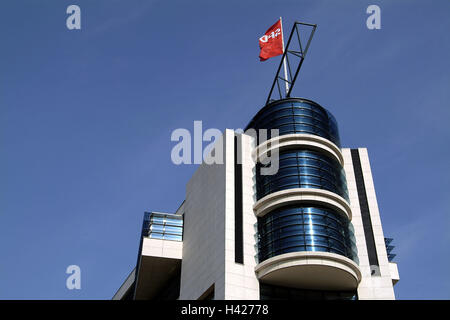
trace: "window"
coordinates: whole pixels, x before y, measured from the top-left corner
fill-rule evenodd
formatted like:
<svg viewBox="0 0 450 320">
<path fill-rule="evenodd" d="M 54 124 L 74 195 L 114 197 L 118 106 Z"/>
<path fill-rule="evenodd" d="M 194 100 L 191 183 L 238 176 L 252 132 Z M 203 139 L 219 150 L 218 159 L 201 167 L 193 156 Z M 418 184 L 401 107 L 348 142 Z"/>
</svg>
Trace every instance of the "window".
<svg viewBox="0 0 450 320">
<path fill-rule="evenodd" d="M 289 252 L 308 251 L 316 251 L 329 252 L 339 254 L 349 258 L 358 263 L 357 256 L 357 252 L 353 229 L 348 218 L 327 208 L 315 206 L 305 207 L 292 205 L 279 208 L 258 219 L 258 251 L 259 263 L 271 257 Z"/>
<path fill-rule="evenodd" d="M 252 120 L 249 124 L 246 129 L 252 128 L 257 130 L 260 129 L 268 129 L 268 139 L 270 139 L 270 129 L 280 129 L 280 135 L 285 134 L 302 133 L 318 135 L 331 141 L 340 148 L 340 140 L 338 132 L 337 123 L 333 115 L 315 102 L 304 99 L 295 98 L 291 98 L 274 102 L 264 107 Z"/>
<path fill-rule="evenodd" d="M 316 151 L 306 150 L 287 150 L 280 152 L 279 156 L 280 160 L 278 173 L 274 175 L 260 175 L 260 168 L 266 166 L 261 164 L 257 164 L 257 198 L 260 199 L 269 194 L 278 191 L 293 188 L 314 188 L 327 190 L 335 193 L 349 201 L 345 172 L 343 168 L 338 161 Z"/>
</svg>

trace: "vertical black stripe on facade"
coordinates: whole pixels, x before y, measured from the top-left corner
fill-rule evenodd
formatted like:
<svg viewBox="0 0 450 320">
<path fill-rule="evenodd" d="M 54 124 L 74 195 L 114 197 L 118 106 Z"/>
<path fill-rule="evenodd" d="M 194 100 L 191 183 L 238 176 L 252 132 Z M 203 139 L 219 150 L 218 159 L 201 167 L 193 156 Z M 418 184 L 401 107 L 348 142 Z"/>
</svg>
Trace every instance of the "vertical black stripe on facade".
<svg viewBox="0 0 450 320">
<path fill-rule="evenodd" d="M 351 149 L 351 153 L 357 188 L 358 196 L 362 219 L 363 226 L 368 253 L 369 263 L 372 266 L 379 266 L 378 257 L 375 242 L 370 214 L 365 186 L 362 170 L 359 153 L 358 149 Z"/>
<path fill-rule="evenodd" d="M 242 163 L 241 158 L 238 157 L 238 149 L 239 151 L 239 156 L 241 153 L 238 147 L 242 145 L 240 144 L 238 136 L 234 136 L 234 180 L 235 200 L 234 204 L 235 208 L 235 262 L 243 264 L 243 214 L 242 191 Z"/>
</svg>

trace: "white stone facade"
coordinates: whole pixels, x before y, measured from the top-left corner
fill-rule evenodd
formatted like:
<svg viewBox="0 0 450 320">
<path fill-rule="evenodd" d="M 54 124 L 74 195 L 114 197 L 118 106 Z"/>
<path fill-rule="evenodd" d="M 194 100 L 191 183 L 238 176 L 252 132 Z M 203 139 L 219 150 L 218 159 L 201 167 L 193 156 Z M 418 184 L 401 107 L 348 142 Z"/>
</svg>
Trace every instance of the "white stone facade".
<svg viewBox="0 0 450 320">
<path fill-rule="evenodd" d="M 254 269 L 256 265 L 255 228 L 257 219 L 253 213 L 254 193 L 254 184 L 253 177 L 254 165 L 251 158 L 252 141 L 250 136 L 242 135 L 243 223 L 244 264 L 235 263 L 234 192 L 234 131 L 226 130 L 224 136 L 224 164 L 201 165 L 187 185 L 184 207 L 184 231 L 180 299 L 198 299 L 209 288 L 214 285 L 214 299 L 259 299 L 259 283 L 255 275 Z"/>
<path fill-rule="evenodd" d="M 240 135 L 242 144 L 237 146 L 242 150 L 242 195 L 243 217 L 243 263 L 235 263 L 235 171 L 234 154 L 235 132 L 227 129 L 223 135 L 224 157 L 224 164 L 201 164 L 187 184 L 185 201 L 176 213 L 184 215 L 183 243 L 173 243 L 169 248 L 164 245 L 167 241 L 155 240 L 144 242 L 143 250 L 146 255 L 169 255 L 173 258 L 181 259 L 181 269 L 180 300 L 196 300 L 204 296 L 214 286 L 214 299 L 221 300 L 249 299 L 256 300 L 260 299 L 259 280 L 263 263 L 258 265 L 257 256 L 257 216 L 264 214 L 264 203 L 272 200 L 271 206 L 283 205 L 283 201 L 288 202 L 316 201 L 337 208 L 349 217 L 354 228 L 359 261 L 359 265 L 342 256 L 353 264 L 347 273 L 352 274 L 357 286 L 358 299 L 395 299 L 393 284 L 399 280 L 397 265 L 388 261 L 384 238 L 370 166 L 367 149 L 358 149 L 379 265 L 379 274 L 372 275 L 369 260 L 351 153 L 351 149 L 330 149 L 337 154 L 336 158 L 342 163 L 346 174 L 350 203 L 330 192 L 318 189 L 291 189 L 278 192 L 281 196 L 274 200 L 272 194 L 256 202 L 255 165 L 251 155 L 255 153 L 254 139 L 246 134 Z M 336 267 L 338 262 L 344 267 L 343 261 L 333 262 L 324 262 L 316 257 L 300 261 L 294 253 L 294 260 L 284 267 L 319 264 L 325 273 L 317 272 L 323 284 L 338 269 L 329 271 L 322 266 Z M 281 261 L 269 267 L 276 271 L 283 267 Z M 286 276 L 282 274 L 277 277 L 286 283 Z M 301 194 L 296 198 L 291 195 L 293 191 Z M 314 143 L 320 145 L 321 140 L 315 139 Z M 308 274 L 316 274 L 310 268 Z"/>
<path fill-rule="evenodd" d="M 351 207 L 353 215 L 352 222 L 355 231 L 355 235 L 358 252 L 359 266 L 362 274 L 362 278 L 358 288 L 358 298 L 362 300 L 390 300 L 395 299 L 393 285 L 393 281 L 398 280 L 398 271 L 395 275 L 396 264 L 388 261 L 381 221 L 373 182 L 367 148 L 358 148 L 366 192 L 378 259 L 380 275 L 371 275 L 371 267 L 369 263 L 368 255 L 357 189 L 351 153 L 351 149 L 345 148 L 341 150 L 344 157 L 344 167 L 346 175 Z M 391 274 L 390 268 L 394 271 Z"/>
</svg>

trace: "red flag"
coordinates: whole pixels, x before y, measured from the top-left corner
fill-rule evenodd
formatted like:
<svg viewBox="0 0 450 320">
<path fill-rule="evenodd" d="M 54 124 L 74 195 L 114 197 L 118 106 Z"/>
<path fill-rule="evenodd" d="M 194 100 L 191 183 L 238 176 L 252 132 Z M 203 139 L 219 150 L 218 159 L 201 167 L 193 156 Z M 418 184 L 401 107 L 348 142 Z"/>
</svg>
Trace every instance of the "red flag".
<svg viewBox="0 0 450 320">
<path fill-rule="evenodd" d="M 283 54 L 283 37 L 282 32 L 281 19 L 280 19 L 272 26 L 271 26 L 259 40 L 259 45 L 261 49 L 259 56 L 260 57 L 260 61 L 264 61 L 270 58 Z"/>
</svg>

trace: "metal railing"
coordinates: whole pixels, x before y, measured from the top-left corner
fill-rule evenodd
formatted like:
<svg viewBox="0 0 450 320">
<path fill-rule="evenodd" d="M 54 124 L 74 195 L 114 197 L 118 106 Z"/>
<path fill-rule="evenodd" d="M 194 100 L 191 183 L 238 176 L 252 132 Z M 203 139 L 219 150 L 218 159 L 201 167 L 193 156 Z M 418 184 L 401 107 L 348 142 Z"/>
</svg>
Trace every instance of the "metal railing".
<svg viewBox="0 0 450 320">
<path fill-rule="evenodd" d="M 385 238 L 385 242 L 387 253 L 389 263 L 390 261 L 391 263 L 396 256 L 397 255 L 392 252 L 395 247 L 396 246 L 391 245 L 393 238 Z"/>
<path fill-rule="evenodd" d="M 266 104 L 276 100 L 290 97 L 294 85 L 298 76 L 301 67 L 308 51 L 309 47 L 317 26 L 316 24 L 305 23 L 296 21 L 294 24 L 290 34 L 282 57 L 269 93 Z M 285 61 L 287 65 L 284 76 L 280 75 L 281 68 Z M 276 93 L 278 93 L 278 99 L 272 97 L 275 88 L 277 89 Z M 282 88 L 284 83 L 288 89 L 285 92 Z M 297 43 L 294 42 L 296 38 Z M 294 39 L 294 33 L 296 36 Z"/>
</svg>

